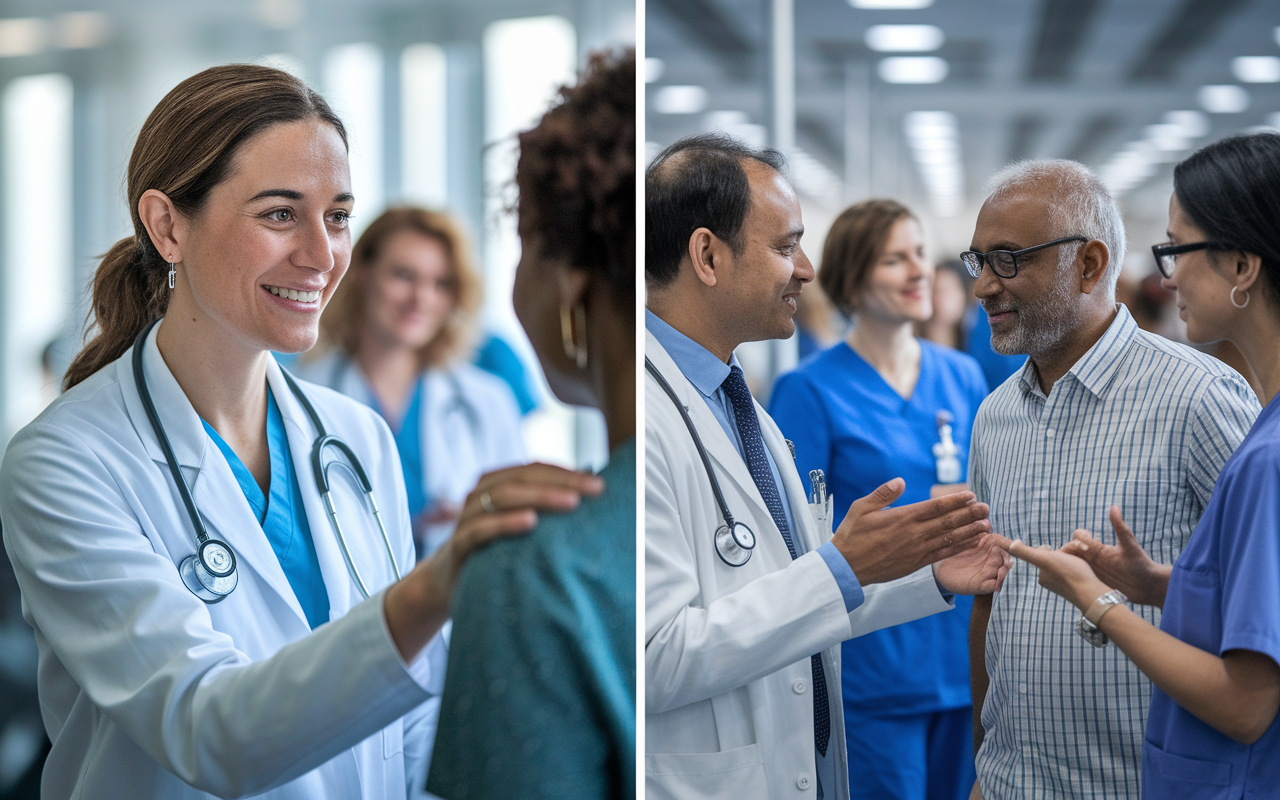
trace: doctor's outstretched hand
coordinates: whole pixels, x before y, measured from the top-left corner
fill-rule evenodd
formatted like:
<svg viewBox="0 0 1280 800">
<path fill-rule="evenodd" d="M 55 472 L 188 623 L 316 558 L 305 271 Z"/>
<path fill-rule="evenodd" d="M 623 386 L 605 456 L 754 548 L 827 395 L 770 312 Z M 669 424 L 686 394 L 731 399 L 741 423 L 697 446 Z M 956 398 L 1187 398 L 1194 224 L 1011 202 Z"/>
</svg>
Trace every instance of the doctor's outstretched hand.
<svg viewBox="0 0 1280 800">
<path fill-rule="evenodd" d="M 978 503 L 973 492 L 960 492 L 896 508 L 887 507 L 902 495 L 906 483 L 900 478 L 895 478 L 879 487 L 868 496 L 856 500 L 832 537 L 832 542 L 849 562 L 859 582 L 864 585 L 889 581 L 908 575 L 923 567 L 959 554 L 982 543 L 980 537 L 990 531 L 989 508 L 985 503 Z"/>
<path fill-rule="evenodd" d="M 577 508 L 583 495 L 599 495 L 604 489 L 604 481 L 597 476 L 542 463 L 533 463 L 484 474 L 465 501 L 454 534 L 431 556 L 418 564 L 409 574 L 388 589 L 384 598 L 384 612 L 392 639 L 405 662 L 411 661 L 441 628 L 449 617 L 451 595 L 463 565 L 472 552 L 497 538 L 523 534 L 535 528 L 538 510 L 568 512 Z"/>
</svg>

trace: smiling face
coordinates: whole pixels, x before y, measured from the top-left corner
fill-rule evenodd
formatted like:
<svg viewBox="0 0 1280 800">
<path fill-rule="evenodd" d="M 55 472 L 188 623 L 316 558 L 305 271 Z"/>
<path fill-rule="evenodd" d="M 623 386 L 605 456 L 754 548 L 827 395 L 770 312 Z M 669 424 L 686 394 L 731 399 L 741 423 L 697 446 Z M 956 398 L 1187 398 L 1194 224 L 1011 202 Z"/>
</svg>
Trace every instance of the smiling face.
<svg viewBox="0 0 1280 800">
<path fill-rule="evenodd" d="M 973 290 L 989 316 L 992 348 L 1005 355 L 1026 354 L 1033 358 L 1059 350 L 1072 336 L 1077 323 L 1080 298 L 1079 276 L 1072 267 L 1062 264 L 1060 258 L 1072 265 L 1080 244 L 1072 242 L 1019 257 L 1017 275 L 1012 278 L 1000 278 L 985 264 Z M 1015 251 L 1052 241 L 1064 235 L 1051 228 L 1049 204 L 1028 190 L 986 202 L 980 212 L 970 250 L 986 253 L 995 250 Z"/>
<path fill-rule="evenodd" d="M 341 137 L 331 125 L 316 119 L 274 125 L 245 142 L 236 154 L 228 177 L 212 189 L 202 209 L 193 218 L 180 218 L 175 230 L 181 251 L 177 282 L 170 303 L 170 313 L 183 313 L 218 342 L 252 351 L 296 352 L 310 348 L 317 339 L 319 315 L 348 266 L 351 248 L 348 220 L 352 205 L 347 154 Z"/>
<path fill-rule="evenodd" d="M 750 206 L 741 230 L 742 248 L 733 255 L 729 267 L 717 280 L 723 280 L 720 308 L 724 313 L 722 324 L 738 343 L 791 336 L 796 329 L 792 317 L 796 311 L 796 300 L 805 284 L 813 280 L 815 272 L 799 243 L 804 230 L 799 204 L 794 191 L 782 175 L 765 165 L 749 160 L 744 163 L 751 191 Z"/>
<path fill-rule="evenodd" d="M 1174 292 L 1180 318 L 1186 322 L 1188 339 L 1194 343 L 1208 343 L 1230 337 L 1230 322 L 1238 318 L 1238 313 L 1231 307 L 1229 299 L 1234 285 L 1220 266 L 1229 262 L 1228 254 L 1212 253 L 1206 249 L 1177 254 L 1172 277 L 1163 279 L 1160 284 Z M 1175 195 L 1170 198 L 1168 234 L 1170 242 L 1180 245 L 1202 242 L 1210 238 L 1185 215 Z M 1243 294 L 1237 291 L 1237 296 L 1242 298 Z"/>
<path fill-rule="evenodd" d="M 390 235 L 382 242 L 372 263 L 360 266 L 356 278 L 366 282 L 364 318 L 366 333 L 388 344 L 418 351 L 437 337 L 456 306 L 458 290 L 456 272 L 445 244 L 439 238 L 409 229 L 403 229 Z"/>
<path fill-rule="evenodd" d="M 922 322 L 928 320 L 933 314 L 931 283 L 934 276 L 934 266 L 926 257 L 922 231 L 917 220 L 905 215 L 892 224 L 881 252 L 865 279 L 857 300 L 856 309 L 859 315 L 873 317 L 889 323 Z"/>
</svg>

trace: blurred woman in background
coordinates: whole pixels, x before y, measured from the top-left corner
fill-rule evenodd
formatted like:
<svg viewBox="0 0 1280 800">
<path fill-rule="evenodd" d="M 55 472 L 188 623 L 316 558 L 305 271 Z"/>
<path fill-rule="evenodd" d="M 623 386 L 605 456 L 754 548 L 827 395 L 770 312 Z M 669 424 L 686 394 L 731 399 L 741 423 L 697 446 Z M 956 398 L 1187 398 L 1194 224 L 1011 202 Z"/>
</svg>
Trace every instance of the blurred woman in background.
<svg viewBox="0 0 1280 800">
<path fill-rule="evenodd" d="M 321 319 L 321 348 L 298 369 L 300 375 L 373 406 L 392 429 L 401 460 L 418 558 L 432 553 L 450 534 L 467 493 L 482 473 L 524 461 L 519 411 L 510 389 L 502 380 L 466 361 L 476 334 L 477 315 L 483 292 L 481 278 L 471 263 L 469 246 L 457 223 L 446 214 L 413 207 L 388 209 L 368 226 L 353 247 L 350 271 Z"/>
<path fill-rule="evenodd" d="M 522 133 L 516 180 L 522 255 L 515 280 L 514 305 L 554 394 L 566 403 L 596 407 L 604 414 L 610 450 L 603 496 L 586 499 L 574 513 L 544 517 L 524 546 L 489 548 L 463 572 L 454 606 L 453 639 L 428 790 L 450 800 L 470 798 L 621 798 L 635 795 L 636 376 L 635 345 L 635 54 L 630 50 L 620 55 L 593 54 L 578 86 L 562 88 L 560 100 L 532 130 Z"/>
<path fill-rule="evenodd" d="M 800 475 L 821 469 L 837 504 L 865 496 L 891 478 L 904 477 L 907 489 L 895 505 L 913 503 L 942 493 L 964 489 L 971 428 L 976 411 L 987 392 L 984 377 L 972 357 L 915 337 L 914 327 L 932 317 L 933 264 L 926 256 L 920 222 L 909 209 L 891 199 L 872 199 L 848 208 L 835 221 L 825 241 L 818 281 L 839 310 L 854 317 L 854 325 L 842 342 L 779 378 L 768 409 L 794 447 Z M 968 669 L 968 628 L 972 597 L 957 597 L 955 613 L 936 615 L 844 642 L 842 676 L 852 798 L 965 798 L 975 779 L 971 737 L 971 700 Z"/>
</svg>

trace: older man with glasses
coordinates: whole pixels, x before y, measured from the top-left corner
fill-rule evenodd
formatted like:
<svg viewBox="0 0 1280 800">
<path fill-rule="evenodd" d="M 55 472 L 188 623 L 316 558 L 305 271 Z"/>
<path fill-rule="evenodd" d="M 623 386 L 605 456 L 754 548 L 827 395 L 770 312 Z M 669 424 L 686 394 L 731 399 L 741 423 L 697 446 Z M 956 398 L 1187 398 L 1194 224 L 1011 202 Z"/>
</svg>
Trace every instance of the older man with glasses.
<svg viewBox="0 0 1280 800">
<path fill-rule="evenodd" d="M 974 291 L 990 318 L 993 348 L 1000 353 L 1029 355 L 1026 365 L 996 389 L 980 407 L 973 430 L 969 480 L 978 499 L 990 505 L 993 531 L 1034 546 L 1061 547 L 1080 527 L 1100 532 L 1110 546 L 1131 527 L 1137 542 L 1160 564 L 1172 564 L 1196 526 L 1220 470 L 1250 426 L 1260 407 L 1245 379 L 1218 361 L 1138 328 L 1127 309 L 1115 303 L 1114 290 L 1126 248 L 1123 221 L 1113 198 L 1087 167 L 1067 160 L 1017 162 L 996 175 L 978 218 L 971 248 L 961 256 L 976 281 Z M 973 795 L 988 798 L 1130 798 L 1140 796 L 1140 760 L 1150 689 L 1147 679 L 1064 600 L 1037 587 L 1035 570 L 1018 564 L 998 595 L 977 598 L 970 627 L 978 782 Z M 1130 598 L 1144 618 L 1158 626 L 1160 609 Z"/>
</svg>

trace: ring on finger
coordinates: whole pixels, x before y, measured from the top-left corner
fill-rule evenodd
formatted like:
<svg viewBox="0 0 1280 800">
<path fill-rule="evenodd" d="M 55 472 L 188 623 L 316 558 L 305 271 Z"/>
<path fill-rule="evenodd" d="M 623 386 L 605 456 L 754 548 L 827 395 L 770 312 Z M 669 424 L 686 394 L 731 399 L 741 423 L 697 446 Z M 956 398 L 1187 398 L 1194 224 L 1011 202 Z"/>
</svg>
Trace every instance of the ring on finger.
<svg viewBox="0 0 1280 800">
<path fill-rule="evenodd" d="M 479 501 L 482 508 L 486 513 L 496 513 L 498 509 L 496 508 L 488 491 L 484 491 L 480 496 Z"/>
</svg>

